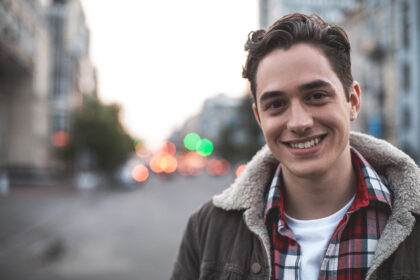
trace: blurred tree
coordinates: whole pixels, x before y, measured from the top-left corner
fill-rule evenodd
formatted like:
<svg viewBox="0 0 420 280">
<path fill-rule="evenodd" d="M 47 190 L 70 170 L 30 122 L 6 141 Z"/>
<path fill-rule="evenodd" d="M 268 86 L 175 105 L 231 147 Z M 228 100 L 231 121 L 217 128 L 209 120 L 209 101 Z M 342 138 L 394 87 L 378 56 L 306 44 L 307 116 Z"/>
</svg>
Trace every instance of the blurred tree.
<svg viewBox="0 0 420 280">
<path fill-rule="evenodd" d="M 222 129 L 219 138 L 216 144 L 216 147 L 218 154 L 233 163 L 250 160 L 255 153 L 259 150 L 264 143 L 264 139 L 260 129 L 254 117 L 252 106 L 252 99 L 249 95 L 242 98 L 241 104 L 236 110 L 237 119 L 227 124 Z"/>
<path fill-rule="evenodd" d="M 124 129 L 119 120 L 119 106 L 114 104 L 110 105 L 104 105 L 98 99 L 89 97 L 84 100 L 84 104 L 80 109 L 73 112 L 69 145 L 60 149 L 59 153 L 61 157 L 71 162 L 72 166 L 77 169 L 98 169 L 104 171 L 113 171 L 126 160 L 130 153 L 134 151 L 133 146 L 133 140 Z"/>
</svg>

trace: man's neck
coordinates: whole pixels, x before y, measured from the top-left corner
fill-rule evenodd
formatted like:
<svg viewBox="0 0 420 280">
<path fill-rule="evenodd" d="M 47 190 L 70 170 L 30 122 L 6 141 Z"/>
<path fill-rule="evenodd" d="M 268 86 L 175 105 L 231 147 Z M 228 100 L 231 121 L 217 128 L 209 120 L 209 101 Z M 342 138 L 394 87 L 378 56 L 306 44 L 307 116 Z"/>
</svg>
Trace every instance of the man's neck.
<svg viewBox="0 0 420 280">
<path fill-rule="evenodd" d="M 285 203 L 285 210 L 288 215 L 294 218 L 303 220 L 316 219 L 326 217 L 340 210 L 353 196 L 356 192 L 357 182 L 356 174 L 352 166 L 350 151 L 348 151 L 348 155 L 343 155 L 343 164 L 339 164 L 324 174 L 320 174 L 309 178 L 296 177 L 286 172 L 283 172 Z"/>
</svg>

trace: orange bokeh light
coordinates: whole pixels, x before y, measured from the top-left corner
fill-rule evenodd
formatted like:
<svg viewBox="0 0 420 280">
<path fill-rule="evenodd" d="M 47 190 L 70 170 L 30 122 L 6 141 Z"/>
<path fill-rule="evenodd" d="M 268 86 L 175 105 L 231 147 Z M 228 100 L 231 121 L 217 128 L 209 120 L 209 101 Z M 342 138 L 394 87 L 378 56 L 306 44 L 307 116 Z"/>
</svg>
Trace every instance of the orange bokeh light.
<svg viewBox="0 0 420 280">
<path fill-rule="evenodd" d="M 172 173 L 176 171 L 177 165 L 177 161 L 173 156 L 169 155 L 165 155 L 162 160 L 161 162 L 161 166 L 164 171 L 164 172 L 168 173 Z"/>
<path fill-rule="evenodd" d="M 143 151 L 141 150 L 136 148 L 136 153 L 138 157 L 142 158 L 146 158 L 150 156 L 150 152 L 148 151 Z"/>
<path fill-rule="evenodd" d="M 67 132 L 63 131 L 57 131 L 52 134 L 51 139 L 52 144 L 57 147 L 66 147 L 69 141 L 69 135 Z"/>
<path fill-rule="evenodd" d="M 242 173 L 246 166 L 244 163 L 243 165 L 239 165 L 236 170 L 235 175 L 236 173 L 236 177 L 239 177 L 241 173 Z"/>
<path fill-rule="evenodd" d="M 230 164 L 228 161 L 221 159 L 212 159 L 208 161 L 207 165 L 206 170 L 209 175 L 216 176 L 223 176 L 228 174 L 230 170 Z"/>
<path fill-rule="evenodd" d="M 150 160 L 149 165 L 152 171 L 156 173 L 160 173 L 164 172 L 167 173 L 171 173 L 175 172 L 178 166 L 178 162 L 177 162 L 176 158 L 171 155 L 167 154 L 159 154 L 157 155 L 156 155 Z"/>
<path fill-rule="evenodd" d="M 148 158 L 150 156 L 150 152 L 146 149 L 144 144 L 140 141 L 138 141 L 135 145 L 135 151 L 138 157 L 143 158 Z"/>
<path fill-rule="evenodd" d="M 134 166 L 134 168 L 132 170 L 132 176 L 135 181 L 139 182 L 143 182 L 147 180 L 149 176 L 149 171 L 147 167 L 141 164 Z"/>
<path fill-rule="evenodd" d="M 206 159 L 198 154 L 198 153 L 194 151 L 191 151 L 179 157 L 179 162 L 178 171 L 181 175 L 186 176 L 197 176 L 201 175 L 205 167 L 206 161 Z"/>
<path fill-rule="evenodd" d="M 149 166 L 153 172 L 158 173 L 164 172 L 160 165 L 160 160 L 161 162 L 162 156 L 160 155 L 156 155 L 150 160 L 149 165 Z"/>
</svg>

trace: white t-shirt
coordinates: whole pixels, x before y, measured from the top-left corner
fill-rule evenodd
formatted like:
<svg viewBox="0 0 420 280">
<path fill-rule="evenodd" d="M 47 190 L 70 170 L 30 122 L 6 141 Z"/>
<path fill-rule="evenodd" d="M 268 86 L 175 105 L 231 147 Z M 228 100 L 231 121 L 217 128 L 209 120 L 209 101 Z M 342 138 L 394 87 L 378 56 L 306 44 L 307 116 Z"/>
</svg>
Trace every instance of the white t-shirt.
<svg viewBox="0 0 420 280">
<path fill-rule="evenodd" d="M 300 220 L 292 218 L 285 213 L 286 222 L 296 238 L 301 250 L 300 279 L 309 280 L 313 279 L 317 280 L 323 258 L 331 236 L 346 212 L 353 202 L 355 197 L 354 195 L 353 198 L 341 209 L 337 212 L 329 216 L 320 219 L 308 220 Z"/>
</svg>

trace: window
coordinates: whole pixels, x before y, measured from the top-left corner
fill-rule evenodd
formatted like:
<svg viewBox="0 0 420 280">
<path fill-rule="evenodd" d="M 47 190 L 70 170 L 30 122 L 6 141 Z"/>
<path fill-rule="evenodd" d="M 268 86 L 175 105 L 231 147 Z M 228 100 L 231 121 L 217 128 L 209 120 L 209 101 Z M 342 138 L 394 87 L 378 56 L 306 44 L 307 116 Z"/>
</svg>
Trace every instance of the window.
<svg viewBox="0 0 420 280">
<path fill-rule="evenodd" d="M 59 131 L 67 131 L 68 129 L 67 120 L 65 116 L 61 114 L 55 114 L 53 117 L 52 131 L 54 132 Z"/>
<path fill-rule="evenodd" d="M 410 37 L 409 10 L 409 6 L 407 2 L 403 2 L 402 7 L 402 36 L 403 44 L 404 48 L 408 48 L 410 43 Z"/>
<path fill-rule="evenodd" d="M 406 93 L 407 92 L 410 90 L 411 86 L 411 82 L 410 75 L 411 75 L 410 66 L 406 63 L 405 62 L 402 68 L 402 86 Z"/>
<path fill-rule="evenodd" d="M 411 113 L 409 108 L 407 107 L 409 106 L 405 106 L 402 113 L 402 127 L 406 130 L 408 130 L 411 126 Z"/>
</svg>

